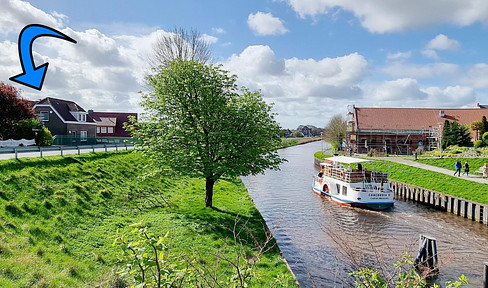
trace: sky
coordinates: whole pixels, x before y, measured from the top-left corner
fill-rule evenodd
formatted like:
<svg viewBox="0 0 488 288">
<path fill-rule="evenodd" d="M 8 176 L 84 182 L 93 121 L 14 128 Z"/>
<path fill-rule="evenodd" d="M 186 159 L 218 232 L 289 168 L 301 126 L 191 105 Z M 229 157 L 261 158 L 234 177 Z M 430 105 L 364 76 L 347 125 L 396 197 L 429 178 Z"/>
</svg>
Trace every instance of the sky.
<svg viewBox="0 0 488 288">
<path fill-rule="evenodd" d="M 35 100 L 52 97 L 75 101 L 87 110 L 129 112 L 141 112 L 139 91 L 148 92 L 143 77 L 151 71 L 148 62 L 154 41 L 161 35 L 175 28 L 194 29 L 200 32 L 211 48 L 215 64 L 221 64 L 225 70 L 238 76 L 238 84 L 253 90 L 260 90 L 266 102 L 274 104 L 272 111 L 279 114 L 275 117 L 283 128 L 295 128 L 301 124 L 325 127 L 332 116 L 339 114 L 345 116 L 350 106 L 363 107 L 397 107 L 472 108 L 478 103 L 488 105 L 488 0 L 387 0 L 182 0 L 177 1 L 159 0 L 89 0 L 77 1 L 55 0 L 0 0 L 0 81 L 19 88 L 24 98 Z M 20 64 L 17 43 L 21 29 L 30 24 L 42 24 L 58 30 L 76 40 L 77 44 L 50 37 L 38 37 L 33 44 L 34 60 L 37 66 L 49 61 L 49 68 L 41 91 L 10 81 L 9 78 L 22 72 Z"/>
</svg>

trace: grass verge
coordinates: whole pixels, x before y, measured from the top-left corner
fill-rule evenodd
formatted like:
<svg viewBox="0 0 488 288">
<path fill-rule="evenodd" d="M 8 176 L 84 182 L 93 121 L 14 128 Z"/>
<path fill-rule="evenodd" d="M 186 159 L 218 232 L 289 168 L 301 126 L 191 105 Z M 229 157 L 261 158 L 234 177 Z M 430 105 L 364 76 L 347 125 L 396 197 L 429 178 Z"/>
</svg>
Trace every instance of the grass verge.
<svg viewBox="0 0 488 288">
<path fill-rule="evenodd" d="M 247 230 L 259 241 L 265 240 L 264 222 L 240 180 L 219 182 L 215 187 L 214 204 L 218 209 L 204 208 L 204 180 L 184 177 L 174 178 L 148 174 L 148 162 L 139 152 L 117 152 L 64 157 L 53 157 L 0 161 L 0 287 L 124 287 L 132 282 L 116 274 L 123 264 L 119 262 L 120 248 L 112 246 L 112 236 L 119 230 L 129 229 L 127 225 L 142 221 L 152 234 L 164 235 L 169 231 L 169 247 L 173 254 L 213 268 L 216 263 L 215 252 L 233 258 L 232 249 L 233 242 L 232 231 L 237 214 L 243 219 L 238 225 L 247 220 Z M 276 246 L 259 259 L 250 286 L 257 287 L 268 287 L 278 282 L 278 286 L 295 287 L 294 282 L 279 254 L 279 250 Z M 252 240 L 243 243 L 248 252 L 256 248 Z M 224 279 L 233 278 L 233 269 L 222 271 Z M 146 195 L 158 195 L 160 206 Z"/>
</svg>

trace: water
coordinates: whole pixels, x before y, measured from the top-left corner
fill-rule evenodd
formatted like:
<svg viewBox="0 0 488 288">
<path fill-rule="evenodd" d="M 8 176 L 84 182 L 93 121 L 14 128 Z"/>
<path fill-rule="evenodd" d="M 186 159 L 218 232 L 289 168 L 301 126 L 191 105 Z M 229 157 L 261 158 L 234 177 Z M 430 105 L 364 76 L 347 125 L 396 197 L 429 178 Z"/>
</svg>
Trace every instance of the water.
<svg viewBox="0 0 488 288">
<path fill-rule="evenodd" d="M 378 263 L 375 251 L 381 253 L 389 264 L 395 261 L 406 251 L 415 256 L 418 251 L 418 238 L 421 233 L 436 238 L 441 265 L 439 279 L 442 284 L 447 280 L 455 280 L 460 274 L 465 274 L 473 287 L 482 287 L 483 262 L 488 261 L 488 226 L 447 213 L 438 211 L 422 205 L 398 200 L 390 211 L 379 212 L 341 206 L 313 193 L 311 188 L 312 176 L 318 172 L 318 168 L 313 165 L 313 154 L 323 148 L 324 144 L 319 141 L 280 150 L 280 155 L 289 161 L 281 165 L 281 171 L 268 171 L 263 175 L 244 177 L 243 181 L 255 203 L 271 230 L 275 229 L 274 235 L 280 248 L 291 267 L 302 287 L 352 287 L 352 279 L 347 273 L 353 270 L 350 258 L 369 263 Z M 355 252 L 355 257 L 346 257 L 342 251 Z"/>
</svg>

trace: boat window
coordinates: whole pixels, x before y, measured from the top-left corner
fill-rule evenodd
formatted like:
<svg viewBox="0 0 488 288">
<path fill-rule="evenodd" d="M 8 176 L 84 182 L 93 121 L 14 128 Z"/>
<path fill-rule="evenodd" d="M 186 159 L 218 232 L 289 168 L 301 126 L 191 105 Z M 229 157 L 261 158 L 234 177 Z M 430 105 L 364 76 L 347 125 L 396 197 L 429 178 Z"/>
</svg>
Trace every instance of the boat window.
<svg viewBox="0 0 488 288">
<path fill-rule="evenodd" d="M 340 185 L 338 184 L 336 184 L 336 189 L 338 195 L 340 192 Z"/>
<path fill-rule="evenodd" d="M 342 191 L 342 195 L 347 196 L 347 186 L 343 186 L 342 189 L 343 187 Z"/>
</svg>

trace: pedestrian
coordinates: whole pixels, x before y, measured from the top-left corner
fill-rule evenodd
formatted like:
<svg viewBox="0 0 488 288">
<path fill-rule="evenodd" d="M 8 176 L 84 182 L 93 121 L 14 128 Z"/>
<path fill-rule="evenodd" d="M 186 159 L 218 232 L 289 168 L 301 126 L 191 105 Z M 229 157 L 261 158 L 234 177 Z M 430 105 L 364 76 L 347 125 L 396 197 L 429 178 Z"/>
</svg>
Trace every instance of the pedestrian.
<svg viewBox="0 0 488 288">
<path fill-rule="evenodd" d="M 483 178 L 487 178 L 488 176 L 488 167 L 486 162 L 484 165 L 484 166 L 481 167 L 481 169 L 483 173 Z"/>
<path fill-rule="evenodd" d="M 462 167 L 461 161 L 459 159 L 455 164 L 455 170 L 456 168 L 454 175 L 455 177 L 456 173 L 458 173 L 459 178 L 460 176 L 460 171 Z"/>
<path fill-rule="evenodd" d="M 464 163 L 464 171 L 462 175 L 466 174 L 469 178 L 469 165 L 467 161 Z"/>
</svg>

